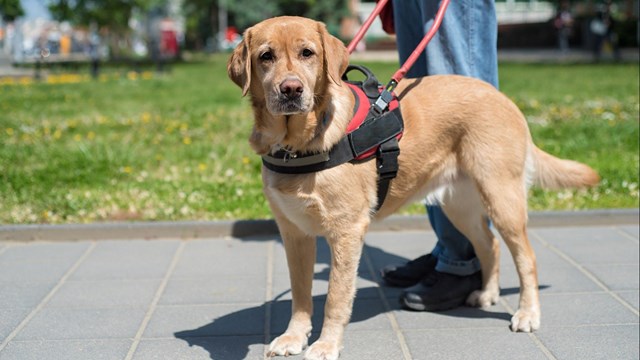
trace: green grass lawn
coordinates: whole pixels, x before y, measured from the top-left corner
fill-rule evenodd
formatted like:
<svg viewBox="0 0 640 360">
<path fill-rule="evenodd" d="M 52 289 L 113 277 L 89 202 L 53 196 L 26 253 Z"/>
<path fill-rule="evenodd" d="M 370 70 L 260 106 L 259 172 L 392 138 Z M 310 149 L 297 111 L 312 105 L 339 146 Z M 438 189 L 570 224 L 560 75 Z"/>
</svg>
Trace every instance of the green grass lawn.
<svg viewBox="0 0 640 360">
<path fill-rule="evenodd" d="M 192 220 L 271 217 L 261 190 L 260 160 L 249 148 L 247 140 L 252 121 L 248 102 L 226 77 L 226 56 L 218 56 L 207 62 L 174 66 L 171 74 L 144 76 L 108 70 L 101 81 L 62 76 L 52 83 L 17 85 L 0 85 L 0 223 L 73 223 L 120 220 Z M 599 171 L 603 179 L 600 187 L 590 190 L 552 192 L 535 189 L 531 191 L 530 208 L 534 210 L 638 207 L 639 121 L 638 67 L 634 65 L 544 65 L 500 64 L 501 89 L 520 106 L 527 117 L 537 145 L 553 154 L 585 162 Z M 395 63 L 365 63 L 385 82 L 395 69 Z M 412 206 L 404 212 L 423 213 L 421 206 Z"/>
</svg>

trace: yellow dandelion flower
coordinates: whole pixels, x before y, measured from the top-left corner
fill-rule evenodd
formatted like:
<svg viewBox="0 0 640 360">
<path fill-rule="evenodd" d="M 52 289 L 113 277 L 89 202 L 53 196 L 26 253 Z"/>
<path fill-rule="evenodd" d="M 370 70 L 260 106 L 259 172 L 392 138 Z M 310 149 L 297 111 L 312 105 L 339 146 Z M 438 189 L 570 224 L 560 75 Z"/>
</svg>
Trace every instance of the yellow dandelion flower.
<svg viewBox="0 0 640 360">
<path fill-rule="evenodd" d="M 183 143 L 186 145 L 188 145 L 192 143 L 192 142 L 191 138 L 187 136 L 188 137 L 184 137 L 183 139 Z"/>
<path fill-rule="evenodd" d="M 207 169 L 207 165 L 204 163 L 199 163 L 198 166 L 198 170 L 201 171 L 205 171 Z"/>
<path fill-rule="evenodd" d="M 133 71 L 129 71 L 127 74 L 127 78 L 130 80 L 137 80 L 138 78 L 138 73 L 137 73 Z"/>
<path fill-rule="evenodd" d="M 54 133 L 53 134 L 54 139 L 60 139 L 62 135 L 62 131 L 60 129 L 56 129 Z"/>
<path fill-rule="evenodd" d="M 8 136 L 13 136 L 14 132 L 15 131 L 11 128 L 6 128 L 5 131 Z"/>
<path fill-rule="evenodd" d="M 74 134 L 73 140 L 77 142 L 82 140 L 82 136 L 80 134 L 76 134 L 75 136 Z"/>
<path fill-rule="evenodd" d="M 151 120 L 151 114 L 147 112 L 144 112 L 141 117 L 143 122 L 146 123 L 150 122 Z"/>
<path fill-rule="evenodd" d="M 91 131 L 89 131 L 89 133 L 87 135 L 87 139 L 90 140 L 91 140 L 95 139 L 96 135 L 95 132 Z"/>
<path fill-rule="evenodd" d="M 242 158 L 242 162 L 245 166 L 246 165 L 250 163 L 250 161 L 249 157 L 245 156 Z"/>
<path fill-rule="evenodd" d="M 126 166 L 121 168 L 121 172 L 128 174 L 132 173 L 132 168 L 130 166 Z"/>
</svg>

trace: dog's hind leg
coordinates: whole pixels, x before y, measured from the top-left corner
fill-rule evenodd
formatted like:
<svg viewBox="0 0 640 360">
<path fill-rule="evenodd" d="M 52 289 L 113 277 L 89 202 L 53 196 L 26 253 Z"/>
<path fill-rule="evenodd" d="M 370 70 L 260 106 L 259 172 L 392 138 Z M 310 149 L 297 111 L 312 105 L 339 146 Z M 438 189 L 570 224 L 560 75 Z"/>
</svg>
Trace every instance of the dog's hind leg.
<svg viewBox="0 0 640 360">
<path fill-rule="evenodd" d="M 527 208 L 526 191 L 523 178 L 504 176 L 500 182 L 479 180 L 481 192 L 494 225 L 504 240 L 511 253 L 518 272 L 520 283 L 520 295 L 519 308 L 511 319 L 511 331 L 531 332 L 538 329 L 540 325 L 540 309 L 536 263 L 536 258 L 528 238 L 526 229 L 527 219 Z"/>
<path fill-rule="evenodd" d="M 323 326 L 319 339 L 311 345 L 305 353 L 305 360 L 334 360 L 339 357 L 339 353 L 343 346 L 343 335 L 350 318 L 356 291 L 356 285 L 357 271 L 364 241 L 364 234 L 367 228 L 358 230 L 358 226 L 354 225 L 354 230 L 341 234 L 336 234 L 326 237 L 331 249 L 331 266 L 328 291 Z"/>
<path fill-rule="evenodd" d="M 473 181 L 466 176 L 457 179 L 452 191 L 447 192 L 442 200 L 442 209 L 455 227 L 471 241 L 481 266 L 483 281 L 482 289 L 472 292 L 467 299 L 467 305 L 486 308 L 496 303 L 499 298 L 499 261 L 500 247 L 498 241 L 488 227 L 488 219 L 481 198 Z"/>
<path fill-rule="evenodd" d="M 307 235 L 283 216 L 279 216 L 278 212 L 274 211 L 281 234 L 286 252 L 292 293 L 292 315 L 286 331 L 272 341 L 267 352 L 268 356 L 281 355 L 287 356 L 301 353 L 307 346 L 312 327 L 311 318 L 313 310 L 312 296 L 311 292 L 316 256 L 316 241 L 315 237 Z"/>
</svg>

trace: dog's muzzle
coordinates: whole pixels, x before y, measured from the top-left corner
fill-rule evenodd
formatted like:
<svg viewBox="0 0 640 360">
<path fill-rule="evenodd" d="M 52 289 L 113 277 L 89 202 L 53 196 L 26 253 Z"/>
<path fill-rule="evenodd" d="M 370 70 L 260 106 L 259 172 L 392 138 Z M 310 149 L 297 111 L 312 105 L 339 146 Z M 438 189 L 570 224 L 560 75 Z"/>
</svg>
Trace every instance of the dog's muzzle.
<svg viewBox="0 0 640 360">
<path fill-rule="evenodd" d="M 310 108 L 306 96 L 303 83 L 298 79 L 294 77 L 288 77 L 279 84 L 277 93 L 271 107 L 272 113 L 277 114 L 288 115 L 305 112 Z"/>
</svg>

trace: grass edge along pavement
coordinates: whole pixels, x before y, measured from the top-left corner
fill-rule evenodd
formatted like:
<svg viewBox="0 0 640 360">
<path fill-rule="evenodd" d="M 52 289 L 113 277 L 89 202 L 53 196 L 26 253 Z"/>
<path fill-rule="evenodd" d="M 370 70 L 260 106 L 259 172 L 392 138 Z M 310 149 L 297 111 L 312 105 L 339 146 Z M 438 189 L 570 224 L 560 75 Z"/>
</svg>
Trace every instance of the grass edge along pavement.
<svg viewBox="0 0 640 360">
<path fill-rule="evenodd" d="M 217 56 L 208 62 L 174 66 L 171 74 L 150 77 L 108 76 L 103 81 L 60 84 L 39 84 L 0 86 L 0 200 L 0 224 L 46 223 L 86 223 L 90 222 L 261 219 L 271 217 L 261 190 L 260 161 L 246 143 L 251 129 L 251 112 L 247 101 L 226 77 L 226 56 Z M 592 190 L 545 191 L 534 188 L 529 199 L 531 211 L 638 208 L 638 67 L 631 65 L 500 64 L 501 89 L 525 112 L 537 145 L 551 154 L 584 162 L 598 170 L 603 178 L 602 185 Z M 395 63 L 363 62 L 382 80 L 396 69 Z M 406 214 L 423 214 L 422 205 L 415 205 L 402 212 Z"/>
<path fill-rule="evenodd" d="M 185 221 L 171 222 L 122 222 L 79 224 L 66 224 L 52 225 L 48 224 L 10 225 L 0 226 L 0 241 L 22 242 L 39 241 L 74 241 L 103 240 L 158 239 L 193 239 L 234 237 L 239 238 L 279 235 L 279 231 L 273 219 L 258 220 Z M 603 210 L 568 211 L 546 211 L 529 213 L 528 228 L 549 227 L 602 226 L 613 225 L 638 225 L 640 213 L 638 209 L 605 209 Z M 393 215 L 380 221 L 373 221 L 368 232 L 424 231 L 432 229 L 426 215 Z"/>
</svg>

